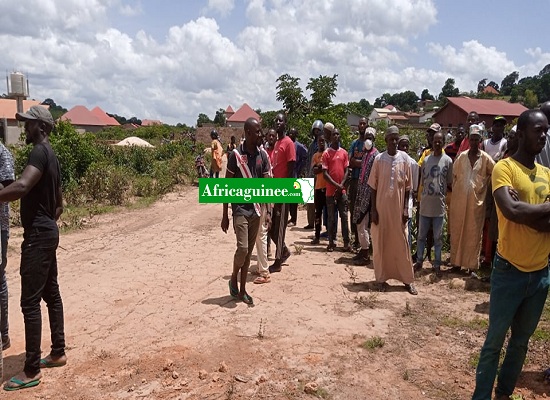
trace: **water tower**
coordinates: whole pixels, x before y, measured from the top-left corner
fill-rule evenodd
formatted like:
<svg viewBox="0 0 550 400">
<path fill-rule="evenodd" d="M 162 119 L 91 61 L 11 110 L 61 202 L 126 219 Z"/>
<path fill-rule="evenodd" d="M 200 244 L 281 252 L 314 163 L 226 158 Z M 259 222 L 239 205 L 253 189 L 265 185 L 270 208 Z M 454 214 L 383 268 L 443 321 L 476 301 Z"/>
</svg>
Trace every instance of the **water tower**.
<svg viewBox="0 0 550 400">
<path fill-rule="evenodd" d="M 7 84 L 8 96 L 16 100 L 17 104 L 17 112 L 24 113 L 23 104 L 23 100 L 26 100 L 29 94 L 29 86 L 28 81 L 26 77 L 23 73 L 15 71 L 10 74 L 9 77 L 6 77 Z"/>
</svg>

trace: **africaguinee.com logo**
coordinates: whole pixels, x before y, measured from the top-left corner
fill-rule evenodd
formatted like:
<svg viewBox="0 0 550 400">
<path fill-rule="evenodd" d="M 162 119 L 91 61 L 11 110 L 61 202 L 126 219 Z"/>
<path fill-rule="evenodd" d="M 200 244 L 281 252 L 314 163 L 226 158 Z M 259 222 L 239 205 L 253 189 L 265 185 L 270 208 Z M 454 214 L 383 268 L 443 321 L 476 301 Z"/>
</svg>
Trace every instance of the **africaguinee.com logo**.
<svg viewBox="0 0 550 400">
<path fill-rule="evenodd" d="M 309 178 L 199 178 L 199 203 L 232 203 L 236 204 L 249 203 L 314 203 L 314 178 Z"/>
</svg>

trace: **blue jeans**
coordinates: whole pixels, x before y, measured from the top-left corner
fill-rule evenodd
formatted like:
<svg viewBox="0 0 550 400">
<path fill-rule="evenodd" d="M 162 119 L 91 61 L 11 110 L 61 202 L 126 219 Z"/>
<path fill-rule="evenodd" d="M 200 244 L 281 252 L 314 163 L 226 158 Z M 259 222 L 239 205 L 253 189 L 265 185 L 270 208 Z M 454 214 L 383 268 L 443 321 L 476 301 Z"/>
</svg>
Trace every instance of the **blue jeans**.
<svg viewBox="0 0 550 400">
<path fill-rule="evenodd" d="M 549 283 L 548 266 L 536 272 L 521 272 L 497 253 L 494 258 L 491 279 L 491 284 L 489 318 L 489 325 L 486 339 L 482 348 L 476 372 L 476 386 L 472 400 L 490 400 L 494 382 L 497 372 L 499 357 L 508 329 L 512 328 L 504 360 L 501 366 L 495 391 L 497 395 L 512 395 L 514 389 L 525 359 L 529 339 L 537 327 L 548 293 Z"/>
<path fill-rule="evenodd" d="M 7 230 L 1 230 L 1 252 L 0 275 L 0 332 L 3 339 L 7 338 L 9 334 L 8 311 L 8 289 L 5 271 L 7 263 L 7 253 L 9 233 Z"/>
<path fill-rule="evenodd" d="M 422 263 L 426 244 L 429 228 L 432 227 L 434 240 L 435 259 L 433 263 L 435 268 L 439 268 L 441 264 L 442 238 L 442 233 L 444 217 L 443 216 L 435 217 L 428 217 L 420 215 L 419 220 L 419 231 L 417 241 L 417 250 L 418 262 Z"/>
<path fill-rule="evenodd" d="M 56 253 L 59 241 L 59 234 L 57 230 L 43 230 L 35 228 L 25 229 L 24 238 L 22 245 L 20 270 L 21 280 L 21 308 L 24 316 L 26 351 L 26 358 L 24 370 L 29 375 L 37 374 L 40 369 L 42 323 L 41 300 L 45 300 L 48 310 L 49 322 L 51 334 L 51 350 L 50 354 L 54 357 L 59 357 L 65 354 L 64 318 L 62 301 L 57 280 L 58 272 Z"/>
</svg>

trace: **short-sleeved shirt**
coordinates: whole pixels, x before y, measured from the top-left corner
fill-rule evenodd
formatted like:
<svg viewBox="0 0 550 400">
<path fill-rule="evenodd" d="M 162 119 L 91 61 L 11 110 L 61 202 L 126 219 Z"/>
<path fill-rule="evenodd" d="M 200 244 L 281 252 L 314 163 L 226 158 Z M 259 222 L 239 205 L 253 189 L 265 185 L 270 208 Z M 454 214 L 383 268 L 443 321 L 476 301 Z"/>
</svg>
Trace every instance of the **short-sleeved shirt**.
<svg viewBox="0 0 550 400">
<path fill-rule="evenodd" d="M 496 143 L 492 143 L 491 139 L 487 139 L 483 141 L 483 150 L 491 156 L 495 162 L 503 158 L 505 152 L 507 147 L 507 139 L 502 138 Z"/>
<path fill-rule="evenodd" d="M 44 143 L 35 144 L 29 156 L 27 165 L 32 166 L 40 170 L 42 174 L 39 180 L 21 200 L 21 208 L 20 210 L 22 225 L 25 230 L 36 228 L 58 230 L 55 218 L 58 199 L 58 192 L 60 189 L 61 183 L 59 162 L 49 143 Z"/>
<path fill-rule="evenodd" d="M 315 174 L 315 189 L 325 189 L 326 187 L 326 180 L 325 180 L 323 172 L 322 172 L 318 174 Z M 322 160 L 323 152 L 319 151 L 313 155 L 312 163 L 312 167 L 317 164 L 322 164 Z"/>
<path fill-rule="evenodd" d="M 296 164 L 295 162 L 293 177 L 296 178 L 300 177 L 302 170 L 306 167 L 308 156 L 308 149 L 299 141 L 294 142 L 295 146 Z"/>
<path fill-rule="evenodd" d="M 444 153 L 448 155 L 454 163 L 454 161 L 458 153 L 460 145 L 453 141 L 453 142 L 447 145 L 444 150 Z"/>
<path fill-rule="evenodd" d="M 323 170 L 327 170 L 328 175 L 337 183 L 341 183 L 344 177 L 346 169 L 349 165 L 348 153 L 344 149 L 340 147 L 336 150 L 330 147 L 324 151 L 322 158 L 322 166 Z M 326 184 L 326 196 L 329 197 L 334 196 L 337 187 L 327 181 Z"/>
<path fill-rule="evenodd" d="M 8 181 L 15 181 L 14 170 L 14 161 L 12 156 L 8 149 L 0 142 L 0 183 Z M 9 231 L 9 202 L 0 202 L 0 227 L 2 231 Z"/>
<path fill-rule="evenodd" d="M 252 178 L 268 177 L 270 173 L 270 165 L 268 156 L 266 152 L 260 151 L 257 147 L 253 154 L 248 153 L 245 146 L 245 142 L 236 148 L 237 151 L 246 162 L 250 171 Z M 256 214 L 253 203 L 231 203 L 233 216 L 243 216 L 250 217 Z M 231 172 L 234 176 L 234 178 L 243 178 L 241 171 L 237 164 L 237 158 L 233 151 L 228 154 L 227 171 Z"/>
<path fill-rule="evenodd" d="M 356 139 L 351 144 L 348 156 L 349 156 L 349 160 L 355 159 L 356 160 L 362 160 L 363 155 L 365 154 L 365 148 L 364 150 L 365 140 Z M 351 179 L 358 179 L 360 175 L 361 167 L 351 168 Z"/>
<path fill-rule="evenodd" d="M 272 156 L 273 178 L 289 178 L 288 167 L 288 162 L 296 161 L 296 154 L 294 142 L 287 136 L 283 137 L 283 138 L 276 141 L 273 152 Z"/>
<path fill-rule="evenodd" d="M 550 233 L 540 232 L 523 224 L 513 222 L 505 218 L 497 204 L 498 227 L 499 233 L 497 249 L 499 254 L 521 271 L 530 272 L 541 270 L 548 265 L 548 256 L 550 252 Z M 550 169 L 536 163 L 534 169 L 529 169 L 510 157 L 497 162 L 493 170 L 492 177 L 493 192 L 502 187 L 512 187 L 518 192 L 519 200 L 531 204 L 543 204 L 550 193 Z"/>
<path fill-rule="evenodd" d="M 452 160 L 448 155 L 444 154 L 436 156 L 432 153 L 425 157 L 420 167 L 420 174 L 422 186 L 422 200 L 420 204 L 420 215 L 427 217 L 436 217 L 445 216 L 446 204 L 445 200 L 447 192 L 447 186 L 452 184 L 453 177 L 452 170 Z"/>
</svg>

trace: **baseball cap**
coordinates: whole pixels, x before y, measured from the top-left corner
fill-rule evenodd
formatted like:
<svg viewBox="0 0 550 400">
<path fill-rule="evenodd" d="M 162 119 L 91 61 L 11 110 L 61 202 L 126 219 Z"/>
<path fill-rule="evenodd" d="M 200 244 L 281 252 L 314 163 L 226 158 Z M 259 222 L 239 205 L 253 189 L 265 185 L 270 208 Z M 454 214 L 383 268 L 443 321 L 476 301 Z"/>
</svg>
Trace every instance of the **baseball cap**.
<svg viewBox="0 0 550 400">
<path fill-rule="evenodd" d="M 481 126 L 477 124 L 472 124 L 474 125 L 471 125 L 469 134 L 472 135 L 477 135 L 481 137 L 482 135 L 482 128 Z"/>
<path fill-rule="evenodd" d="M 369 133 L 373 135 L 374 136 L 376 136 L 376 129 L 372 127 L 367 127 L 365 131 L 365 133 Z"/>
<path fill-rule="evenodd" d="M 407 135 L 403 135 L 399 137 L 398 142 L 398 143 L 404 140 L 406 140 L 410 142 L 409 136 Z"/>
<path fill-rule="evenodd" d="M 325 123 L 323 128 L 331 132 L 331 133 L 334 132 L 335 127 L 332 123 L 328 122 L 326 123 Z"/>
<path fill-rule="evenodd" d="M 441 130 L 441 126 L 437 123 L 435 123 L 429 126 L 428 130 L 431 130 L 435 132 L 439 132 Z"/>
<path fill-rule="evenodd" d="M 501 121 L 505 123 L 506 125 L 506 118 L 500 115 L 494 118 L 493 123 L 495 123 Z"/>
<path fill-rule="evenodd" d="M 41 121 L 48 124 L 53 127 L 54 125 L 54 121 L 52 116 L 49 110 L 42 106 L 35 105 L 30 108 L 26 113 L 16 113 L 16 118 L 18 121 L 37 120 Z"/>
</svg>

